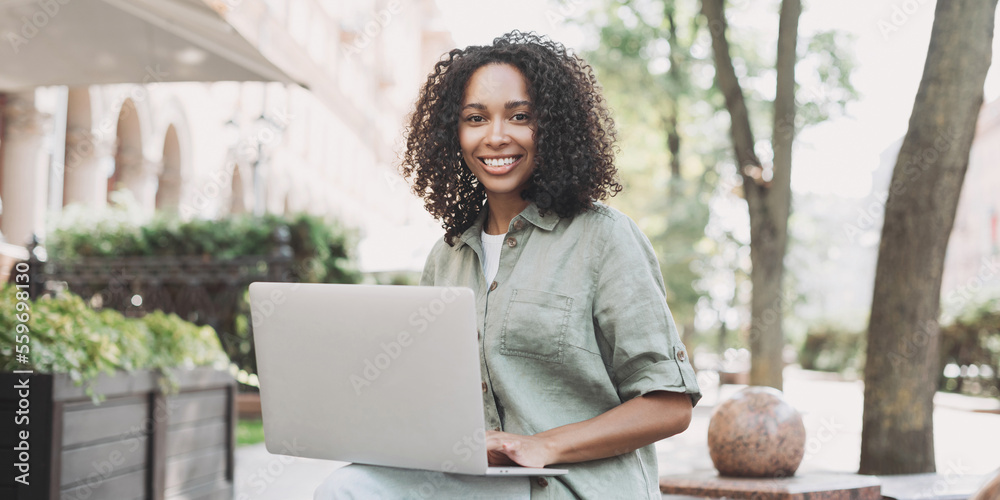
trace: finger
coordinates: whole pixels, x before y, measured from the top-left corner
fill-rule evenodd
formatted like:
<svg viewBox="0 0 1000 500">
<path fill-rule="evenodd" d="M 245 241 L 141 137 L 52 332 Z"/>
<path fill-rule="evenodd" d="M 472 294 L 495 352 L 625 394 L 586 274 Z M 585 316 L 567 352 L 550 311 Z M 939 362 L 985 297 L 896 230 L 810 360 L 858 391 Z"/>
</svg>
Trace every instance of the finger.
<svg viewBox="0 0 1000 500">
<path fill-rule="evenodd" d="M 501 431 L 487 431 L 485 438 L 486 443 L 497 443 L 497 447 L 500 447 L 499 442 L 505 438 L 507 434 Z"/>
<path fill-rule="evenodd" d="M 516 463 L 507 455 L 501 451 L 497 450 L 498 451 L 492 451 L 488 453 L 488 463 L 491 465 L 515 465 Z"/>
<path fill-rule="evenodd" d="M 519 454 L 520 450 L 520 447 L 518 442 L 507 441 L 503 443 L 503 450 L 507 453 L 513 455 Z"/>
<path fill-rule="evenodd" d="M 485 442 L 487 449 L 494 450 L 498 450 L 502 449 L 503 445 L 503 439 L 499 436 L 488 436 Z"/>
</svg>

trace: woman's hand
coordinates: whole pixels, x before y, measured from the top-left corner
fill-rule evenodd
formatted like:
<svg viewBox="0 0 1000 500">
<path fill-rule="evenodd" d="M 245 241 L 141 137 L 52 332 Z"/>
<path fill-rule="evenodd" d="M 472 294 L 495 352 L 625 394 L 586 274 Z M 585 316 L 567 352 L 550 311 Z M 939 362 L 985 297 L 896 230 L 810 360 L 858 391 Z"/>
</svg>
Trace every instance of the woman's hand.
<svg viewBox="0 0 1000 500">
<path fill-rule="evenodd" d="M 653 391 L 644 395 L 636 397 L 596 417 L 583 421 L 558 427 L 529 436 L 493 431 L 485 431 L 489 465 L 519 465 L 529 467 L 541 467 L 557 463 L 561 464 L 581 462 L 624 454 L 681 432 L 688 427 L 692 413 L 692 403 L 688 394 L 666 391 Z"/>
<path fill-rule="evenodd" d="M 485 432 L 489 466 L 507 466 L 518 465 L 526 467 L 543 467 L 554 462 L 551 458 L 554 456 L 548 441 L 544 438 L 536 436 L 528 436 L 489 430 Z"/>
</svg>

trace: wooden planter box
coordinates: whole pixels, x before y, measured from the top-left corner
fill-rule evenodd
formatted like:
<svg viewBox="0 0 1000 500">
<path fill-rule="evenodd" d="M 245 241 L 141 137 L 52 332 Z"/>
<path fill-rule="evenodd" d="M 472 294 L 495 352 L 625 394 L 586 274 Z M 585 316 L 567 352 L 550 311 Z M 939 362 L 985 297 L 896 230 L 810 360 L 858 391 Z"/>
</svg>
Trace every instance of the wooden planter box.
<svg viewBox="0 0 1000 500">
<path fill-rule="evenodd" d="M 237 404 L 238 418 L 250 420 L 255 419 L 262 419 L 262 408 L 259 393 L 238 393 L 236 400 Z"/>
<path fill-rule="evenodd" d="M 207 368 L 175 371 L 180 387 L 177 393 L 165 395 L 160 391 L 155 374 L 147 370 L 100 377 L 94 389 L 107 397 L 98 406 L 65 375 L 0 373 L 0 466 L 5 472 L 0 477 L 0 500 L 71 500 L 75 499 L 154 500 L 232 499 L 236 415 L 235 404 L 236 384 L 230 373 Z M 27 441 L 27 486 L 16 480 L 22 473 L 16 464 L 21 463 L 21 441 Z M 28 392 L 23 390 L 22 380 L 27 380 Z M 24 431 L 28 432 L 27 440 L 21 440 Z"/>
</svg>

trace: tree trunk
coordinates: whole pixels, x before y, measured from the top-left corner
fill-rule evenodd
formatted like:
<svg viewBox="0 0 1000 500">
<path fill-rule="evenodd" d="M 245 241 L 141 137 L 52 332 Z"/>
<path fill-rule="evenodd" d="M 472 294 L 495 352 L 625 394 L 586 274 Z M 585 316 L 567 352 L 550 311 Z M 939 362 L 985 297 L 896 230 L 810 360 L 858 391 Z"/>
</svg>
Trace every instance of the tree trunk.
<svg viewBox="0 0 1000 500">
<path fill-rule="evenodd" d="M 800 0 L 786 0 L 782 2 L 779 24 L 778 53 L 776 65 L 777 83 L 772 144 L 775 155 L 772 169 L 764 169 L 754 151 L 754 140 L 742 91 L 734 70 L 727 40 L 724 0 L 702 0 L 702 11 L 707 20 L 712 39 L 718 85 L 725 98 L 726 106 L 731 118 L 731 136 L 748 206 L 751 228 L 751 280 L 753 287 L 750 337 L 751 363 L 750 384 L 782 388 L 783 309 L 782 284 L 784 267 L 783 262 L 787 244 L 787 224 L 790 208 L 790 185 L 791 151 L 795 131 L 794 70 L 796 59 L 797 28 L 801 7 Z"/>
<path fill-rule="evenodd" d="M 894 168 L 886 209 L 876 271 L 871 317 L 868 332 L 860 474 L 909 474 L 935 472 L 932 419 L 934 394 L 937 387 L 940 290 L 944 259 L 983 96 L 984 81 L 991 59 L 991 44 L 997 0 L 938 1 L 925 66 L 907 131 Z"/>
<path fill-rule="evenodd" d="M 667 144 L 670 155 L 670 166 L 671 176 L 669 186 L 669 193 L 671 202 L 681 195 L 680 140 L 677 117 L 679 113 L 679 97 L 672 94 L 667 98 L 670 108 L 667 113 L 666 122 Z M 679 93 L 681 79 L 678 53 L 680 49 L 677 37 L 676 24 L 674 18 L 674 5 L 670 2 L 665 2 L 664 6 L 665 16 L 668 22 L 668 41 L 670 49 L 669 59 L 670 65 L 667 75 L 674 91 Z"/>
</svg>

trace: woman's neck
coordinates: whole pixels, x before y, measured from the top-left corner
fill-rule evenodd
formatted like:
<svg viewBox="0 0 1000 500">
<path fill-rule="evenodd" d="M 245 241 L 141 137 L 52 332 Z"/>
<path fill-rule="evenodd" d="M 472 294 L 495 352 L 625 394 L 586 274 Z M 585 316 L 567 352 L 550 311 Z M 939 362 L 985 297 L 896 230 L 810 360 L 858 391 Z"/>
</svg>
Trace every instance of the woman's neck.
<svg viewBox="0 0 1000 500">
<path fill-rule="evenodd" d="M 501 196 L 495 195 L 487 197 L 488 216 L 484 228 L 486 233 L 492 235 L 505 234 L 512 219 L 524 210 L 528 206 L 529 202 L 520 197 L 520 193 L 514 193 L 513 196 Z"/>
</svg>

